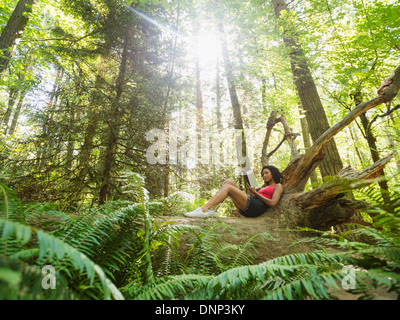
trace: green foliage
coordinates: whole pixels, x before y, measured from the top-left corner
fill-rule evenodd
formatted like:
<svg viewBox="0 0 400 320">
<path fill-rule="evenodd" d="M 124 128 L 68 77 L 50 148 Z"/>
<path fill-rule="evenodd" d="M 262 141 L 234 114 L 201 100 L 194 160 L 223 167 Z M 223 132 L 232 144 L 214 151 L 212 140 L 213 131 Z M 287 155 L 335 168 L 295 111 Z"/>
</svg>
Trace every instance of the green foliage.
<svg viewBox="0 0 400 320">
<path fill-rule="evenodd" d="M 308 253 L 298 253 L 272 259 L 257 265 L 251 265 L 251 257 L 240 259 L 241 255 L 248 252 L 248 246 L 253 238 L 236 247 L 235 253 L 229 252 L 235 245 L 220 242 L 221 234 L 215 231 L 225 227 L 216 221 L 206 228 L 194 228 L 198 233 L 186 258 L 185 264 L 180 264 L 180 268 L 168 269 L 176 273 L 158 276 L 153 283 L 139 289 L 131 284 L 122 289 L 128 297 L 136 299 L 275 299 L 281 300 L 316 299 L 338 299 L 345 293 L 357 295 L 358 299 L 369 299 L 380 298 L 376 293 L 378 289 L 394 297 L 400 297 L 400 284 L 399 269 L 400 263 L 399 196 L 392 193 L 393 204 L 388 212 L 380 203 L 370 207 L 367 211 L 371 214 L 380 211 L 379 216 L 374 217 L 374 223 L 372 227 L 355 228 L 342 234 L 306 229 L 302 229 L 307 232 L 319 233 L 319 237 L 305 238 L 301 241 L 315 245 L 318 249 Z M 354 270 L 354 289 L 345 287 L 349 271 Z M 372 188 L 371 195 L 380 192 Z M 273 240 L 270 236 L 264 235 L 268 241 Z M 173 251 L 168 256 L 172 261 Z M 365 240 L 355 241 L 355 237 Z"/>
<path fill-rule="evenodd" d="M 54 230 L 47 232 L 26 223 L 33 208 L 26 210 L 24 215 L 3 216 L 0 221 L 0 248 L 2 255 L 0 262 L 0 281 L 2 285 L 1 298 L 14 299 L 171 299 L 286 299 L 290 300 L 309 299 L 333 299 L 343 290 L 348 270 L 354 270 L 354 286 L 346 294 L 355 294 L 360 299 L 374 299 L 378 290 L 400 297 L 400 241 L 399 194 L 390 194 L 393 201 L 391 205 L 377 203 L 365 209 L 365 213 L 373 220 L 372 227 L 359 227 L 340 234 L 303 229 L 307 232 L 319 233 L 318 237 L 310 237 L 299 240 L 317 246 L 316 250 L 306 253 L 297 253 L 271 259 L 253 266 L 253 254 L 262 245 L 272 245 L 276 240 L 268 234 L 257 234 L 236 245 L 223 241 L 222 231 L 235 235 L 233 230 L 219 220 L 214 218 L 204 227 L 166 223 L 159 224 L 152 221 L 149 210 L 154 204 L 144 199 L 143 178 L 127 171 L 122 178 L 125 182 L 127 192 L 139 191 L 140 204 L 117 200 L 84 212 L 77 217 L 64 217 Z M 44 290 L 41 283 L 43 276 L 40 271 L 44 265 L 53 265 L 56 271 L 57 286 L 55 291 Z M 17 213 L 22 208 L 10 189 L 3 187 L 2 205 L 7 199 L 9 212 Z M 189 247 L 184 256 L 181 250 L 182 238 Z M 372 188 L 364 190 L 372 197 L 380 191 Z M 18 222 L 13 219 L 21 216 L 26 218 Z"/>
<path fill-rule="evenodd" d="M 93 284 L 96 276 L 97 276 L 101 284 L 105 298 L 110 298 L 112 296 L 117 299 L 121 299 L 122 297 L 118 290 L 106 276 L 101 268 L 90 260 L 86 255 L 64 242 L 40 230 L 35 230 L 28 226 L 15 222 L 0 220 L 0 227 L 2 234 L 1 239 L 4 241 L 9 238 L 14 238 L 16 243 L 21 246 L 20 251 L 31 239 L 34 234 L 37 238 L 37 243 L 38 251 L 36 251 L 38 260 L 46 260 L 54 258 L 61 261 L 65 258 L 72 267 L 80 271 L 80 274 L 85 275 L 91 284 Z M 23 292 L 23 287 L 18 287 L 20 283 L 18 278 L 15 274 L 16 281 L 12 282 L 15 286 L 10 288 L 14 291 Z M 5 256 L 11 254 L 2 241 L 2 248 Z M 26 278 L 25 267 L 19 269 L 22 279 Z M 6 291 L 4 295 L 8 296 L 11 292 Z M 26 286 L 26 282 L 21 285 Z M 21 251 L 18 256 L 21 257 Z"/>
<path fill-rule="evenodd" d="M 111 280 L 122 282 L 128 277 L 139 276 L 141 272 L 148 277 L 149 264 L 148 260 L 141 263 L 132 263 L 134 256 L 138 262 L 142 256 L 147 255 L 149 246 L 143 245 L 149 238 L 149 228 L 143 236 L 144 218 L 143 212 L 144 202 L 138 204 L 122 202 L 119 203 L 111 203 L 84 213 L 78 218 L 71 218 L 64 221 L 63 225 L 50 233 L 44 231 L 20 222 L 11 221 L 11 217 L 0 219 L 0 225 L 1 243 L 0 247 L 5 259 L 14 259 L 21 260 L 21 268 L 15 270 L 21 270 L 21 276 L 12 277 L 8 285 L 14 285 L 11 292 L 23 292 L 22 288 L 28 284 L 19 282 L 26 278 L 23 272 L 29 264 L 39 268 L 45 264 L 51 264 L 57 271 L 57 280 L 67 279 L 69 286 L 74 288 L 75 297 L 108 298 L 120 299 L 124 298 Z M 11 198 L 6 192 L 3 201 L 9 203 Z M 5 268 L 4 272 L 13 274 L 18 271 Z M 10 296 L 10 291 L 6 289 L 5 296 Z M 140 271 L 146 263 L 145 271 Z M 14 297 L 23 297 L 16 293 Z M 16 209 L 11 205 L 12 210 Z M 16 264 L 11 261 L 12 265 Z"/>
<path fill-rule="evenodd" d="M 282 25 L 274 19 L 270 2 L 246 1 L 205 2 L 135 1 L 131 4 L 150 18 L 146 20 L 132 13 L 121 1 L 105 0 L 45 0 L 36 2 L 4 78 L 0 80 L 0 178 L 8 184 L 0 184 L 0 296 L 9 299 L 88 299 L 121 298 L 140 299 L 332 299 L 331 287 L 339 288 L 344 275 L 342 267 L 349 264 L 367 272 L 356 271 L 357 287 L 353 292 L 365 298 L 372 298 L 371 288 L 380 288 L 398 294 L 399 197 L 393 192 L 390 203 L 383 203 L 378 186 L 353 190 L 356 197 L 376 204 L 362 212 L 363 219 L 372 225 L 339 235 L 327 233 L 306 241 L 314 243 L 320 250 L 310 253 L 285 256 L 253 266 L 253 255 L 260 245 L 273 245 L 274 241 L 269 234 L 252 235 L 241 244 L 225 243 L 220 231 L 234 233 L 228 226 L 217 220 L 204 227 L 156 222 L 155 215 L 180 215 L 204 203 L 210 191 L 218 187 L 222 178 L 233 178 L 234 163 L 224 167 L 198 166 L 193 169 L 178 165 L 151 166 L 144 159 L 148 142 L 143 138 L 153 126 L 164 129 L 173 123 L 180 129 L 194 128 L 194 54 L 192 22 L 199 22 L 199 33 L 212 34 L 215 17 L 221 18 L 225 28 L 236 85 L 243 108 L 243 122 L 258 159 L 263 141 L 266 121 L 272 109 L 281 108 L 294 132 L 300 132 L 297 97 L 287 53 L 282 42 Z M 338 122 L 354 105 L 354 94 L 359 93 L 363 102 L 375 96 L 376 90 L 398 62 L 400 48 L 398 23 L 400 6 L 394 1 L 287 1 L 289 6 L 282 20 L 290 23 L 302 46 L 330 122 Z M 394 106 L 388 105 L 369 111 L 371 132 L 377 140 L 377 151 L 397 150 L 399 120 L 395 112 L 382 116 Z M 206 132 L 215 130 L 216 63 L 222 61 L 218 52 L 212 61 L 200 61 Z M 349 145 L 349 136 L 338 134 L 335 138 L 343 162 L 357 168 L 365 168 L 372 161 L 365 155 L 370 151 L 365 141 L 356 137 L 367 133 L 354 127 L 353 145 Z M 222 130 L 234 126 L 223 80 L 224 70 L 219 68 Z M 44 291 L 41 287 L 41 266 L 52 264 L 57 270 L 57 289 Z M 8 0 L 0 5 L 0 31 L 4 28 L 18 1 Z M 10 123 L 2 123 L 8 110 L 14 118 L 19 101 L 23 106 L 16 133 L 6 133 Z M 290 160 L 290 151 L 286 144 L 270 159 L 283 168 Z M 283 132 L 276 126 L 269 146 L 275 145 L 283 138 Z M 179 36 L 151 24 L 150 19 L 179 32 Z M 384 169 L 388 176 L 395 176 L 395 164 L 391 163 Z M 392 179 L 388 184 L 393 191 L 399 192 L 400 188 Z M 182 244 L 189 248 L 186 255 L 180 254 Z M 189 200 L 181 190 L 191 193 Z M 355 188 L 349 180 L 346 188 Z M 331 254 L 332 247 L 341 252 Z M 220 141 L 227 146 L 233 141 Z"/>
</svg>

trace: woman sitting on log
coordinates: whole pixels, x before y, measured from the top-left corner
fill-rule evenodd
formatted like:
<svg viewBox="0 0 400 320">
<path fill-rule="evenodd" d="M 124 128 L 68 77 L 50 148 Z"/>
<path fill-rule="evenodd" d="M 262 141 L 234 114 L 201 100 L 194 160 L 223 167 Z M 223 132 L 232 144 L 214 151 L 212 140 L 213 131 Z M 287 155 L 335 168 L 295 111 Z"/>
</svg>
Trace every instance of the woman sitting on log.
<svg viewBox="0 0 400 320">
<path fill-rule="evenodd" d="M 198 208 L 191 212 L 185 213 L 185 216 L 190 217 L 208 217 L 219 216 L 212 208 L 214 206 L 224 201 L 227 197 L 231 198 L 235 206 L 244 217 L 256 217 L 261 215 L 266 211 L 268 207 L 275 207 L 279 201 L 283 191 L 282 180 L 282 173 L 274 166 L 264 166 L 261 172 L 261 175 L 264 181 L 264 185 L 257 190 L 246 183 L 246 187 L 249 193 L 249 195 L 238 188 L 234 181 L 227 179 L 218 192 L 203 206 Z"/>
</svg>

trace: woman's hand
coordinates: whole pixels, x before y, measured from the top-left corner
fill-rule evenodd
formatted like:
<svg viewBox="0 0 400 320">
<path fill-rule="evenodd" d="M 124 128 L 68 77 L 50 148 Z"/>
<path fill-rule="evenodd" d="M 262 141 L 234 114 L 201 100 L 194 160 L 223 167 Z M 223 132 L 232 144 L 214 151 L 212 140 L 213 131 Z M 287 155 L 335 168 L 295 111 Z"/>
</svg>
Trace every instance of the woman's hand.
<svg viewBox="0 0 400 320">
<path fill-rule="evenodd" d="M 250 194 L 250 196 L 252 196 L 256 195 L 257 192 L 255 188 L 252 188 L 246 181 L 246 187 Z"/>
</svg>

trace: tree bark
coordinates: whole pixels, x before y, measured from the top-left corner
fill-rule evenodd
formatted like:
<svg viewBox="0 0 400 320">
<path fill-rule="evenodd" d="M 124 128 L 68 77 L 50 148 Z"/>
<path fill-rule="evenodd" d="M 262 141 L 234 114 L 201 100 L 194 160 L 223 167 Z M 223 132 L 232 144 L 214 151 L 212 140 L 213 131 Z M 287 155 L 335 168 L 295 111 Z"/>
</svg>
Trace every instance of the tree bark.
<svg viewBox="0 0 400 320">
<path fill-rule="evenodd" d="M 11 88 L 9 93 L 8 106 L 5 114 L 4 115 L 3 123 L 4 127 L 4 134 L 6 134 L 7 133 L 9 120 L 13 111 L 14 106 L 19 92 L 17 89 Z"/>
<path fill-rule="evenodd" d="M 229 55 L 224 29 L 222 23 L 218 23 L 218 29 L 220 37 L 221 47 L 225 69 L 226 76 L 230 97 L 231 103 L 233 110 L 233 115 L 235 122 L 234 128 L 241 133 L 241 139 L 240 144 L 236 143 L 238 161 L 239 161 L 238 165 L 243 168 L 247 165 L 247 154 L 245 136 L 240 106 L 236 90 L 235 81 L 234 77 L 232 64 Z"/>
<path fill-rule="evenodd" d="M 200 58 L 197 52 L 196 57 L 195 65 L 196 67 L 196 119 L 196 130 L 199 134 L 204 127 L 203 103 L 202 89 L 201 82 Z"/>
<path fill-rule="evenodd" d="M 340 194 L 344 192 L 342 186 L 344 179 L 351 181 L 352 180 L 366 180 L 375 178 L 381 176 L 382 168 L 393 158 L 393 153 L 392 153 L 377 161 L 369 167 L 363 170 L 358 172 L 354 170 L 349 166 L 346 167 L 341 170 L 336 177 L 343 178 L 325 183 L 320 186 L 316 189 L 303 193 L 298 194 L 293 198 L 300 203 L 303 209 L 310 210 L 324 205 L 335 199 Z"/>
<path fill-rule="evenodd" d="M 8 131 L 8 134 L 11 135 L 14 133 L 16 128 L 19 117 L 23 104 L 26 93 L 26 90 L 23 90 L 20 97 L 13 117 L 11 123 L 10 127 Z"/>
<path fill-rule="evenodd" d="M 129 42 L 129 35 L 127 35 L 124 40 L 122 52 L 122 57 L 118 74 L 115 86 L 116 95 L 111 104 L 108 123 L 108 129 L 105 142 L 106 148 L 104 156 L 104 162 L 101 173 L 101 185 L 99 195 L 99 205 L 103 204 L 108 201 L 112 183 L 112 174 L 115 163 L 115 161 L 121 116 L 120 103 L 124 88 L 124 84 L 127 65 Z"/>
<path fill-rule="evenodd" d="M 376 139 L 373 133 L 371 128 L 371 124 L 365 112 L 360 115 L 361 124 L 364 130 L 364 137 L 367 141 L 371 155 L 373 162 L 379 161 L 380 157 L 376 143 Z M 388 185 L 386 180 L 379 180 L 378 183 L 380 187 L 383 200 L 386 205 L 390 202 L 390 195 L 388 191 Z M 356 105 L 360 104 L 362 101 L 361 87 L 357 92 L 351 95 Z M 385 176 L 384 170 L 382 168 L 381 175 Z"/>
<path fill-rule="evenodd" d="M 283 112 L 278 119 L 277 116 L 277 110 L 273 110 L 268 120 L 267 125 L 267 131 L 266 136 L 263 143 L 261 158 L 261 162 L 262 166 L 269 165 L 269 158 L 277 151 L 284 141 L 288 142 L 291 152 L 291 159 L 295 159 L 298 155 L 297 146 L 295 142 L 295 138 L 300 134 L 294 133 L 290 129 Z M 269 142 L 273 127 L 279 122 L 283 125 L 284 131 L 284 136 L 282 140 L 272 151 L 267 154 L 267 150 Z"/>
<path fill-rule="evenodd" d="M 377 161 L 381 158 L 380 157 L 376 143 L 376 139 L 371 129 L 369 120 L 368 119 L 365 113 L 361 115 L 360 114 L 360 118 L 363 126 L 367 141 L 370 151 L 372 159 L 375 163 Z M 390 200 L 389 188 L 386 180 L 379 180 L 378 183 L 380 187 L 382 196 L 384 203 L 389 204 Z M 384 170 L 382 168 L 381 175 L 385 176 Z"/>
<path fill-rule="evenodd" d="M 0 51 L 2 51 L 2 54 L 0 54 L 0 79 L 3 78 L 6 71 L 15 51 L 16 47 L 27 24 L 29 20 L 29 14 L 32 10 L 35 0 L 20 0 L 17 4 L 14 10 L 3 31 L 0 36 Z"/>
<path fill-rule="evenodd" d="M 305 151 L 309 150 L 311 146 L 310 136 L 307 121 L 303 116 L 302 112 L 303 110 L 304 109 L 299 106 L 299 112 L 301 129 L 304 146 Z M 318 178 L 317 173 L 315 170 L 311 173 L 310 177 L 310 181 L 313 187 L 314 186 L 318 184 Z"/>
<path fill-rule="evenodd" d="M 220 75 L 220 61 L 217 57 L 216 66 L 216 125 L 218 132 L 222 127 L 222 122 L 221 107 L 221 94 Z"/>
<path fill-rule="evenodd" d="M 306 112 L 306 117 L 311 137 L 314 142 L 330 127 L 321 101 L 303 50 L 296 36 L 295 28 L 291 22 L 282 21 L 282 10 L 289 10 L 284 0 L 272 0 L 275 14 L 278 19 L 284 26 L 283 40 L 285 45 L 289 52 L 289 56 L 294 80 L 301 103 Z M 324 152 L 326 156 L 319 166 L 322 177 L 331 176 L 340 171 L 343 166 L 334 140 L 332 139 L 326 147 Z"/>
<path fill-rule="evenodd" d="M 269 119 L 268 117 L 266 135 L 263 142 L 263 145 L 261 153 L 261 162 L 262 166 L 268 165 L 269 163 L 269 157 L 267 153 L 267 151 L 272 130 L 276 123 L 277 110 L 276 109 L 271 112 Z"/>
</svg>

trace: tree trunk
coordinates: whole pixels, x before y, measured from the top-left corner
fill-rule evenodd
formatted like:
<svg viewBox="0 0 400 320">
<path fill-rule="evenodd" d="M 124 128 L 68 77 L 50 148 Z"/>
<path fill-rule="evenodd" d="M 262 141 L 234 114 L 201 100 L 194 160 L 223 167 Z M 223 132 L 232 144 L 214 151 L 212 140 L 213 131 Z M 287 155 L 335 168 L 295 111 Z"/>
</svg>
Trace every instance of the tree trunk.
<svg viewBox="0 0 400 320">
<path fill-rule="evenodd" d="M 291 152 L 291 158 L 292 160 L 298 157 L 298 153 L 297 146 L 295 142 L 295 138 L 300 134 L 294 133 L 289 127 L 283 112 L 279 118 L 277 118 L 277 110 L 273 110 L 268 120 L 267 125 L 267 131 L 266 136 L 263 143 L 261 158 L 261 162 L 262 166 L 269 165 L 269 158 L 277 151 L 284 141 L 288 142 Z M 279 122 L 283 125 L 284 129 L 284 136 L 282 140 L 272 151 L 267 154 L 267 150 L 271 133 L 274 126 Z"/>
<path fill-rule="evenodd" d="M 372 131 L 369 119 L 367 117 L 366 112 L 360 115 L 361 122 L 364 132 L 364 136 L 367 141 L 373 162 L 377 162 L 380 158 L 378 150 L 376 143 L 376 139 Z M 383 200 L 386 205 L 390 202 L 390 195 L 388 191 L 388 185 L 386 180 L 379 180 L 378 183 L 380 187 Z M 353 98 L 356 105 L 360 104 L 362 101 L 361 89 L 352 95 Z M 381 174 L 384 178 L 385 174 L 383 168 Z"/>
<path fill-rule="evenodd" d="M 74 127 L 76 119 L 76 114 L 75 105 L 71 105 L 73 106 L 68 106 L 68 108 L 66 111 L 68 115 L 69 120 L 69 124 L 67 128 L 68 129 L 68 133 L 66 134 L 67 142 L 67 148 L 65 166 L 67 175 L 70 175 L 71 171 L 73 167 L 74 154 L 75 138 L 74 131 L 75 131 Z"/>
<path fill-rule="evenodd" d="M 9 120 L 13 111 L 14 106 L 19 92 L 17 89 L 11 88 L 9 93 L 8 106 L 5 114 L 4 115 L 3 123 L 4 127 L 4 134 L 6 134 L 7 133 Z"/>
<path fill-rule="evenodd" d="M 349 132 L 352 140 L 353 142 L 353 146 L 355 150 L 361 164 L 363 165 L 365 161 L 365 157 L 363 151 L 358 147 L 357 142 L 359 140 L 356 132 L 353 127 L 354 126 L 349 126 L 348 129 Z"/>
<path fill-rule="evenodd" d="M 300 123 L 304 146 L 306 152 L 310 149 L 311 145 L 310 136 L 307 121 L 303 115 L 302 113 L 303 109 L 299 107 Z M 314 186 L 318 184 L 318 177 L 316 172 L 315 170 L 311 173 L 310 177 L 310 181 L 313 187 Z"/>
<path fill-rule="evenodd" d="M 196 53 L 196 59 L 195 63 L 196 75 L 196 130 L 199 134 L 204 127 L 203 103 L 202 91 L 201 80 L 200 59 L 200 58 L 198 53 Z"/>
<path fill-rule="evenodd" d="M 43 166 L 45 166 L 46 162 L 50 156 L 49 154 L 52 147 L 53 139 L 49 136 L 52 134 L 51 129 L 53 123 L 53 119 L 59 104 L 59 97 L 61 93 L 61 87 L 64 75 L 64 70 L 60 68 L 57 71 L 56 77 L 51 94 L 50 95 L 50 100 L 48 104 L 47 112 L 44 113 L 43 125 L 42 130 L 43 140 L 41 145 L 38 151 L 38 163 L 39 169 Z"/>
<path fill-rule="evenodd" d="M 384 132 L 386 132 L 386 137 L 389 144 L 391 150 L 394 150 L 395 159 L 396 167 L 397 165 L 397 170 L 400 171 L 400 155 L 392 138 L 387 127 L 385 125 L 384 127 Z"/>
<path fill-rule="evenodd" d="M 16 127 L 19 116 L 25 96 L 28 90 L 27 85 L 25 81 L 26 75 L 32 67 L 32 55 L 36 49 L 34 48 L 26 55 L 24 64 L 23 71 L 19 73 L 18 77 L 19 83 L 17 86 L 18 89 L 12 88 L 10 91 L 8 108 L 4 120 L 4 134 L 13 134 Z M 18 96 L 20 95 L 18 103 L 15 111 L 13 110 L 15 102 Z M 13 111 L 14 113 L 10 127 L 8 127 L 8 123 L 10 118 Z"/>
<path fill-rule="evenodd" d="M 202 151 L 201 141 L 201 137 L 204 132 L 204 119 L 203 98 L 202 94 L 201 75 L 200 57 L 197 50 L 200 48 L 197 48 L 195 65 L 196 81 L 196 127 L 197 141 L 196 154 L 195 159 L 201 159 Z M 199 37 L 198 32 L 198 26 L 195 31 L 197 39 Z M 201 160 L 200 163 L 201 166 Z"/>
<path fill-rule="evenodd" d="M 230 97 L 231 103 L 233 110 L 233 115 L 235 123 L 234 127 L 236 130 L 241 132 L 241 141 L 237 141 L 236 145 L 238 161 L 238 166 L 244 168 L 247 164 L 247 154 L 245 136 L 240 106 L 236 90 L 235 81 L 234 77 L 232 64 L 230 60 L 226 39 L 222 23 L 218 23 L 218 29 L 220 37 L 221 47 L 225 69 L 226 76 Z"/>
<path fill-rule="evenodd" d="M 29 20 L 29 14 L 32 10 L 35 0 L 20 0 L 17 4 L 14 10 L 3 31 L 0 36 L 0 51 L 4 52 L 0 56 L 0 79 L 4 78 L 4 75 L 13 56 L 16 47 Z"/>
<path fill-rule="evenodd" d="M 8 134 L 11 135 L 15 132 L 16 127 L 19 117 L 23 104 L 26 93 L 26 90 L 23 90 L 20 97 L 13 117 L 11 123 L 9 131 L 8 129 Z"/>
<path fill-rule="evenodd" d="M 99 205 L 106 203 L 108 200 L 112 183 L 112 174 L 114 167 L 117 148 L 117 143 L 121 117 L 120 102 L 124 88 L 124 84 L 127 65 L 129 42 L 129 34 L 125 38 L 122 53 L 122 57 L 120 66 L 115 86 L 116 95 L 111 104 L 108 122 L 108 130 L 106 134 L 106 140 L 105 142 L 106 148 L 104 156 L 104 164 L 101 173 L 101 186 L 99 194 Z"/>
<path fill-rule="evenodd" d="M 281 17 L 281 10 L 289 10 L 284 0 L 272 0 L 274 11 L 276 16 L 284 26 L 283 40 L 287 49 L 288 49 L 294 80 L 301 103 L 306 112 L 306 117 L 309 129 L 313 142 L 314 142 L 330 127 L 321 101 L 303 50 L 296 36 L 295 28 L 291 22 L 283 21 Z M 332 138 L 326 147 L 324 152 L 326 156 L 319 166 L 322 177 L 331 176 L 340 171 L 343 166 L 335 143 Z"/>
<path fill-rule="evenodd" d="M 221 106 L 221 94 L 220 75 L 220 61 L 217 57 L 216 66 L 216 126 L 218 131 L 222 129 L 222 124 Z"/>
<path fill-rule="evenodd" d="M 370 125 L 370 123 L 365 113 L 361 115 L 360 116 L 361 120 L 364 130 L 370 151 L 372 159 L 375 162 L 379 160 L 380 158 L 377 145 L 376 144 L 376 139 L 372 132 Z M 390 200 L 389 188 L 386 180 L 379 180 L 378 183 L 380 187 L 382 196 L 383 199 L 385 204 L 389 204 Z M 383 169 L 382 168 L 381 175 L 385 178 L 385 174 Z"/>
</svg>

